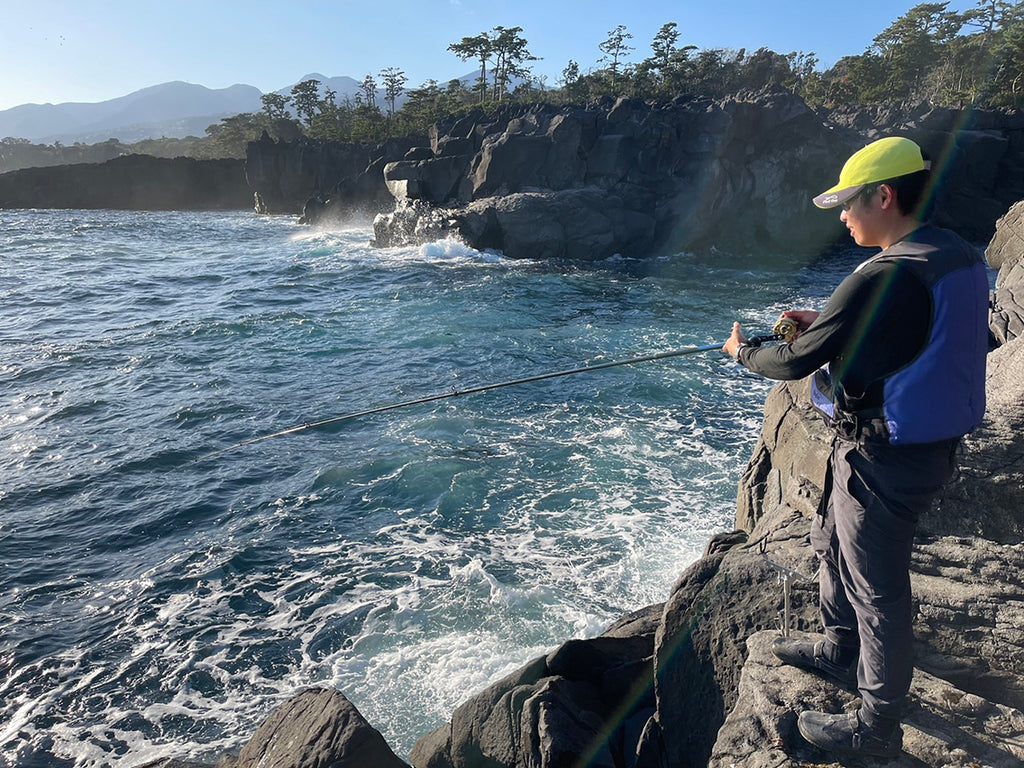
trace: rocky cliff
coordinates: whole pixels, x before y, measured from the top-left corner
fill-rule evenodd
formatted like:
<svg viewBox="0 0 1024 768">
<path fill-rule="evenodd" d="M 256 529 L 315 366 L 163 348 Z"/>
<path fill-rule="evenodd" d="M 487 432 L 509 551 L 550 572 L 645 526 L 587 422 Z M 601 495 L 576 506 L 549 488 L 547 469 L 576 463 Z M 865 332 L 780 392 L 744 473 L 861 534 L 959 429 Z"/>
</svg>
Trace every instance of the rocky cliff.
<svg viewBox="0 0 1024 768">
<path fill-rule="evenodd" d="M 260 213 L 304 213 L 304 219 L 326 222 L 370 216 L 392 207 L 394 202 L 384 181 L 384 169 L 387 164 L 399 160 L 415 147 L 426 145 L 426 138 L 415 137 L 391 140 L 376 146 L 323 141 L 302 138 L 294 141 L 276 141 L 264 133 L 260 140 L 249 144 L 245 164 L 245 177 L 255 199 L 255 210 Z"/>
<path fill-rule="evenodd" d="M 252 207 L 252 194 L 245 182 L 242 160 L 199 160 L 182 157 L 171 159 L 140 155 L 127 155 L 104 162 L 24 169 L 0 174 L 0 208 L 49 208 L 151 210 L 244 210 Z"/>
<path fill-rule="evenodd" d="M 449 723 L 418 741 L 410 757 L 415 768 L 537 768 L 544 766 L 797 768 L 822 758 L 796 732 L 796 715 L 807 708 L 839 712 L 856 706 L 855 691 L 840 689 L 816 676 L 779 664 L 769 651 L 785 610 L 780 578 L 788 579 L 792 598 L 789 625 L 794 632 L 817 630 L 815 559 L 807 537 L 821 494 L 830 440 L 809 406 L 807 381 L 779 384 L 768 397 L 760 439 L 739 486 L 736 531 L 713 538 L 704 556 L 682 575 L 665 602 L 623 618 L 599 637 L 568 642 L 470 698 L 455 711 Z M 887 764 L 896 768 L 929 766 L 1010 768 L 1024 764 L 1024 418 L 1024 200 L 1001 219 L 987 256 L 999 273 L 991 326 L 1000 344 L 989 356 L 987 383 L 988 410 L 983 425 L 965 440 L 958 475 L 941 497 L 935 512 L 922 518 L 912 568 L 915 609 L 916 665 L 902 755 Z M 238 758 L 226 757 L 220 766 L 394 766 L 401 763 L 340 693 L 322 690 L 305 692 L 273 714 Z"/>
<path fill-rule="evenodd" d="M 845 232 L 834 213 L 809 213 L 809 199 L 832 180 L 845 157 L 881 132 L 914 137 L 932 157 L 942 183 L 934 200 L 936 221 L 976 241 L 990 238 L 999 215 L 1024 195 L 1024 115 L 952 110 L 922 106 L 815 114 L 799 97 L 782 91 L 741 95 L 717 102 L 700 100 L 653 104 L 627 99 L 587 107 L 513 106 L 493 115 L 477 112 L 433 126 L 428 141 L 410 141 L 403 155 L 397 145 L 372 150 L 304 142 L 285 145 L 264 141 L 251 146 L 247 166 L 251 185 L 270 211 L 297 210 L 301 202 L 319 193 L 308 218 L 344 216 L 348 208 L 393 208 L 375 219 L 375 242 L 385 247 L 455 236 L 477 249 L 494 248 L 514 257 L 602 259 L 617 253 L 633 257 L 714 247 L 748 253 L 769 251 L 815 253 Z"/>
</svg>

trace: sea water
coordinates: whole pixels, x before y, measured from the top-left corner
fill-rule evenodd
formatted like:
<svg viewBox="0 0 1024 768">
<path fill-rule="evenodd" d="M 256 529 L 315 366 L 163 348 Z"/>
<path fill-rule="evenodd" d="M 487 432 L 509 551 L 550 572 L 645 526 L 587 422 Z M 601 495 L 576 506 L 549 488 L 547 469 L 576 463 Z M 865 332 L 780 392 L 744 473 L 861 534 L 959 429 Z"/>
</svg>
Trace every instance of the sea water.
<svg viewBox="0 0 1024 768">
<path fill-rule="evenodd" d="M 817 307 L 852 261 L 842 253 L 812 264 L 724 254 L 581 264 L 512 260 L 446 240 L 418 247 L 375 249 L 367 223 L 327 232 L 298 227 L 289 216 L 93 211 L 0 211 L 0 765 L 137 766 L 161 757 L 212 761 L 241 746 L 273 708 L 308 685 L 342 691 L 402 756 L 473 693 L 568 639 L 595 636 L 625 613 L 662 600 L 714 532 L 732 528 L 737 484 L 756 440 L 768 384 L 717 352 L 603 370 L 443 400 L 258 443 L 209 457 L 210 453 L 265 434 L 346 413 L 599 362 L 724 341 L 736 318 L 751 332 L 766 332 L 785 307 Z"/>
</svg>

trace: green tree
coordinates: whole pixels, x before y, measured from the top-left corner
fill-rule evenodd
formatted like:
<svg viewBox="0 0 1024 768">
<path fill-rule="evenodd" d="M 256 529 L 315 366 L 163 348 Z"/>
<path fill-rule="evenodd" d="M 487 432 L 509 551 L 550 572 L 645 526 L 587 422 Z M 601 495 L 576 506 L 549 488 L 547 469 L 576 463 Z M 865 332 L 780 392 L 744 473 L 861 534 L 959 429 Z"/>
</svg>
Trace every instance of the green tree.
<svg viewBox="0 0 1024 768">
<path fill-rule="evenodd" d="M 503 99 L 510 81 L 515 77 L 524 78 L 528 77 L 530 70 L 526 62 L 539 60 L 527 49 L 528 41 L 521 36 L 522 28 L 517 26 L 507 29 L 498 25 L 492 31 L 490 37 L 491 52 L 495 59 L 493 68 L 494 98 L 500 103 Z"/>
<path fill-rule="evenodd" d="M 690 56 L 692 52 L 697 50 L 697 46 L 689 45 L 681 47 L 677 45 L 680 35 L 677 24 L 673 22 L 662 26 L 652 42 L 652 55 L 645 63 L 656 72 L 658 94 L 666 98 L 682 95 L 686 90 L 686 83 L 690 75 L 691 65 Z"/>
<path fill-rule="evenodd" d="M 992 46 L 992 75 L 989 89 L 990 101 L 997 106 L 1024 108 L 1024 19 L 1011 23 L 1002 33 L 998 42 Z"/>
<path fill-rule="evenodd" d="M 295 109 L 296 115 L 307 127 L 311 126 L 315 117 L 321 111 L 320 82 L 314 78 L 297 83 L 291 90 L 291 102 Z"/>
<path fill-rule="evenodd" d="M 480 75 L 477 86 L 479 90 L 481 103 L 486 100 L 487 82 L 487 65 L 493 54 L 493 42 L 489 33 L 485 32 L 473 37 L 464 37 L 460 42 L 449 45 L 447 49 L 464 61 L 475 59 L 480 62 Z"/>
<path fill-rule="evenodd" d="M 579 65 L 576 61 L 570 59 L 563 70 L 559 82 L 563 93 L 566 99 L 570 102 L 579 102 L 582 98 L 582 90 L 581 75 Z"/>
<path fill-rule="evenodd" d="M 395 104 L 398 97 L 402 95 L 405 84 L 408 79 L 403 71 L 394 67 L 390 67 L 383 70 L 379 73 L 383 84 L 384 89 L 385 101 L 388 106 L 388 113 L 389 119 L 393 120 L 395 115 Z"/>
<path fill-rule="evenodd" d="M 963 24 L 962 16 L 947 11 L 948 2 L 918 4 L 900 17 L 875 38 L 870 50 L 880 56 L 886 71 L 884 94 L 889 99 L 903 99 L 920 98 L 925 95 L 923 87 L 926 76 L 938 59 L 943 45 L 948 43 L 960 30 Z"/>
<path fill-rule="evenodd" d="M 608 32 L 608 38 L 597 46 L 605 54 L 600 61 L 609 63 L 609 68 L 611 76 L 611 86 L 614 91 L 618 85 L 618 77 L 621 60 L 635 49 L 627 43 L 633 37 L 624 25 L 619 25 L 614 29 Z"/>
<path fill-rule="evenodd" d="M 965 11 L 961 16 L 965 26 L 977 28 L 986 39 L 990 38 L 999 31 L 1009 27 L 1020 15 L 1022 8 L 1022 2 L 1009 2 L 1009 0 L 977 0 L 976 8 Z"/>
<path fill-rule="evenodd" d="M 244 113 L 223 118 L 218 123 L 208 126 L 205 131 L 214 150 L 219 157 L 244 157 L 248 143 L 257 139 L 262 133 L 266 126 L 262 115 L 250 113 Z"/>
<path fill-rule="evenodd" d="M 261 96 L 261 101 L 263 105 L 263 111 L 270 120 L 283 119 L 289 119 L 292 115 L 287 111 L 287 107 L 290 102 L 289 98 L 277 93 L 268 93 Z"/>
</svg>

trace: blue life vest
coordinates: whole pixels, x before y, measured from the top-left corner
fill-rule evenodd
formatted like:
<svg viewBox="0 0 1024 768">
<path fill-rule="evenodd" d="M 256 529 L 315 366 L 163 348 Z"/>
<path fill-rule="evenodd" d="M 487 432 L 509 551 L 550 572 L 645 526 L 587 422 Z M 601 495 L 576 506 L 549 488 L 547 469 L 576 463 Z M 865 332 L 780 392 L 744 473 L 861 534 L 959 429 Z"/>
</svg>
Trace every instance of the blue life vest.
<svg viewBox="0 0 1024 768">
<path fill-rule="evenodd" d="M 929 227 L 920 240 L 897 243 L 877 258 L 906 257 L 900 265 L 911 269 L 931 292 L 932 312 L 927 343 L 911 363 L 884 378 L 882 407 L 865 413 L 847 413 L 839 404 L 841 397 L 825 366 L 812 377 L 812 403 L 823 415 L 827 423 L 858 438 L 864 436 L 882 437 L 893 445 L 922 444 L 959 437 L 972 431 L 981 423 L 985 408 L 985 364 L 988 345 L 988 279 L 985 265 L 975 249 L 951 233 Z"/>
</svg>

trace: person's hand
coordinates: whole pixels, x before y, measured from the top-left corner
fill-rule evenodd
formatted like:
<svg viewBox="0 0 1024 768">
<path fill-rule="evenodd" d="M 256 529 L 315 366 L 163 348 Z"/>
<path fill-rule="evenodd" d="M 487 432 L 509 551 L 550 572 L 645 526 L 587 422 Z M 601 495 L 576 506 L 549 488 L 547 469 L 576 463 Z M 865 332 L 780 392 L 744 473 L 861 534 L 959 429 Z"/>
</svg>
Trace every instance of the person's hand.
<svg viewBox="0 0 1024 768">
<path fill-rule="evenodd" d="M 820 313 L 812 310 L 793 310 L 782 312 L 781 319 L 790 319 L 796 322 L 800 333 L 808 329 L 817 319 Z"/>
<path fill-rule="evenodd" d="M 734 322 L 732 333 L 730 337 L 722 348 L 722 351 L 730 355 L 735 359 L 741 346 L 748 341 L 741 331 L 741 326 L 739 322 Z"/>
</svg>

